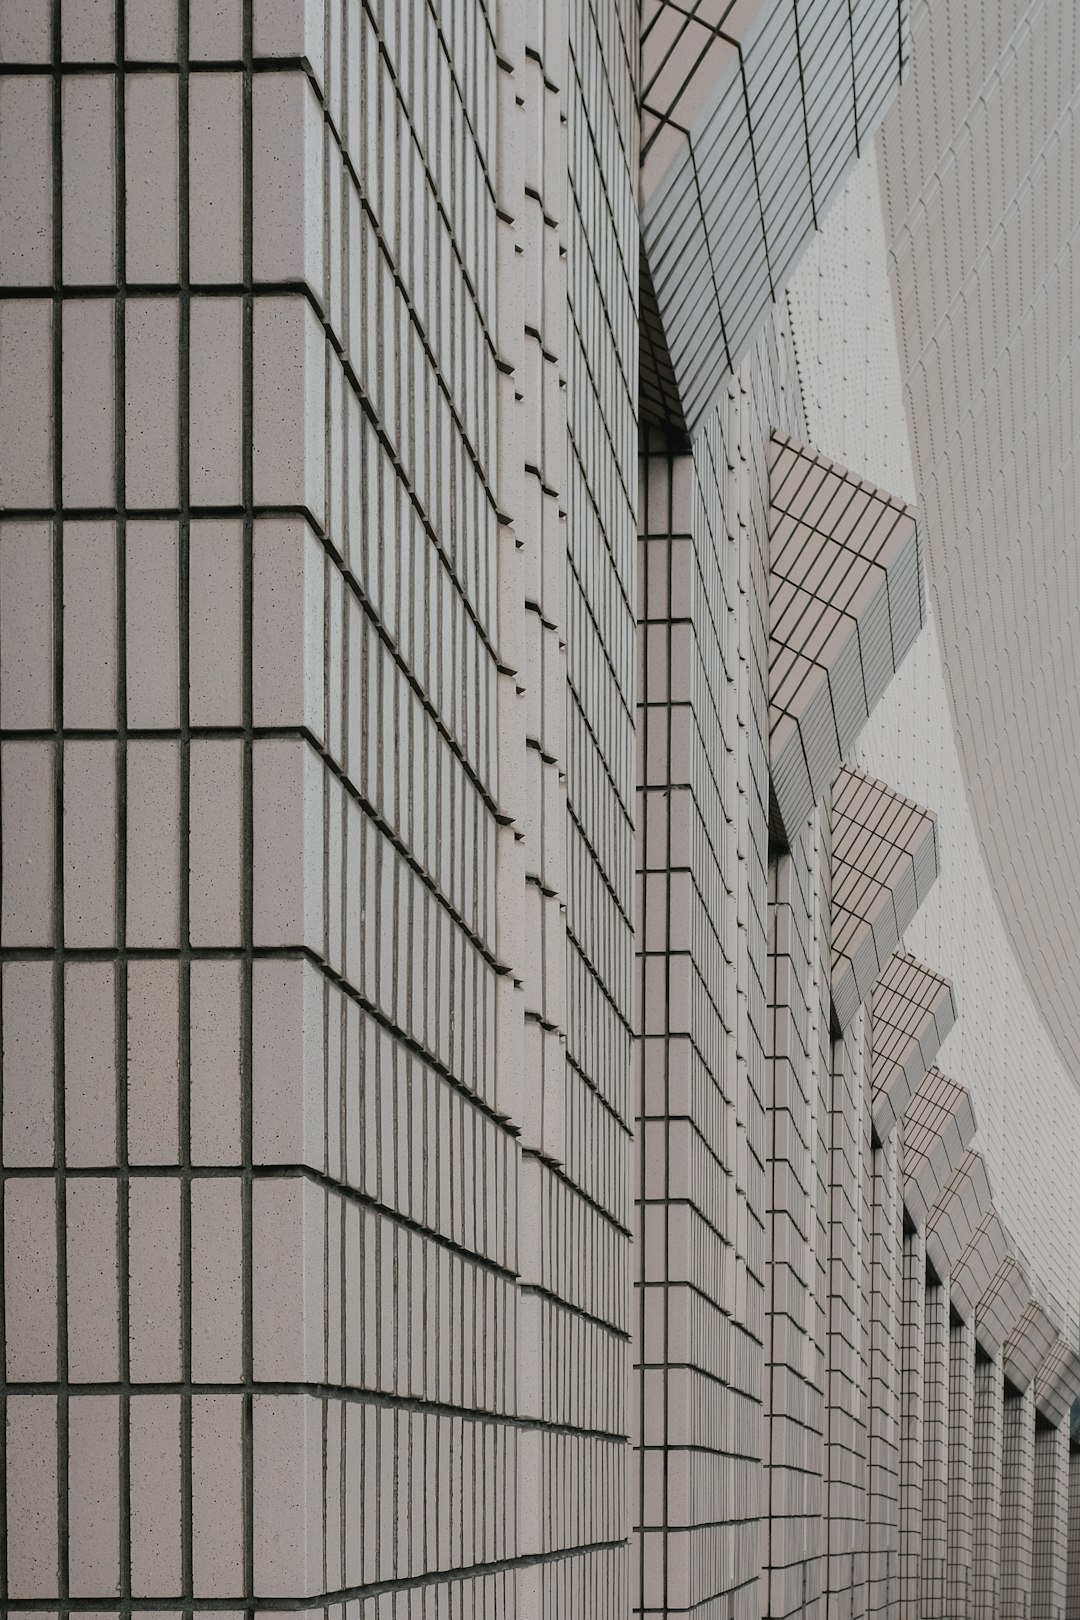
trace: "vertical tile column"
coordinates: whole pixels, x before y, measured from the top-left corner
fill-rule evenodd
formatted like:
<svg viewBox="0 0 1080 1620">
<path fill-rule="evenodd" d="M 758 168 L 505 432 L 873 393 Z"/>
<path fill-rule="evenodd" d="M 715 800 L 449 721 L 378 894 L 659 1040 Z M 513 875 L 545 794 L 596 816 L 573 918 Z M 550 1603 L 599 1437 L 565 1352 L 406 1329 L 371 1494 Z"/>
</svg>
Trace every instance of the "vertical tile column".
<svg viewBox="0 0 1080 1620">
<path fill-rule="evenodd" d="M 1064 1620 L 1067 1592 L 1069 1521 L 1069 1433 L 1067 1421 L 1055 1427 L 1039 1421 L 1035 1432 L 1032 1573 L 1030 1620 Z"/>
<path fill-rule="evenodd" d="M 1026 1620 L 1030 1613 L 1032 1572 L 1035 1429 L 1035 1411 L 1033 1385 L 1022 1393 L 1005 1384 L 1003 1420 L 1001 1575 L 999 1610 L 1000 1620 Z"/>
<path fill-rule="evenodd" d="M 737 1006 L 737 874 L 726 858 L 734 854 L 737 638 L 727 539 L 710 526 L 694 460 L 659 444 L 642 458 L 640 569 L 642 657 L 639 720 L 640 967 L 642 976 L 641 1231 L 638 1313 L 640 1475 L 638 1483 L 637 1613 L 685 1614 L 703 1598 L 734 1592 L 739 1611 L 756 1612 L 760 1505 L 760 1326 L 748 1312 L 746 1198 L 746 1118 L 740 1111 Z"/>
<path fill-rule="evenodd" d="M 921 1583 L 923 1528 L 924 1458 L 924 1357 L 926 1337 L 926 1261 L 924 1233 L 911 1229 L 904 1232 L 900 1342 L 900 1613 L 901 1620 L 921 1620 Z"/>
<path fill-rule="evenodd" d="M 243 1343 L 245 1096 L 252 1061 L 241 1009 L 250 974 L 250 847 L 242 813 L 246 715 L 242 660 L 240 288 L 249 276 L 239 204 L 244 36 L 235 10 L 216 38 L 175 5 L 6 6 L 0 15 L 0 120 L 4 150 L 0 267 L 0 639 L 3 643 L 0 759 L 3 835 L 2 979 L 5 1410 L 7 1501 L 3 1600 L 145 1608 L 161 1597 L 189 1606 L 250 1591 L 251 1528 L 243 1507 L 251 1461 L 242 1430 L 250 1365 Z M 220 380 L 232 384 L 226 487 L 214 495 L 228 515 L 206 525 L 192 370 L 200 343 L 191 290 L 197 280 L 214 296 L 226 280 L 233 344 Z M 222 166 L 226 250 L 207 246 L 193 102 L 206 56 L 216 58 L 235 138 Z M 208 544 L 221 565 L 219 640 L 206 644 L 196 609 Z M 208 754 L 194 744 L 198 726 L 222 727 L 216 813 L 202 814 Z M 208 1473 L 221 1488 L 213 1524 L 199 1495 Z M 206 1319 L 220 1288 L 228 1304 L 209 1344 Z"/>
<path fill-rule="evenodd" d="M 819 985 L 819 860 L 816 814 L 790 851 L 774 857 L 769 873 L 769 923 L 766 1145 L 767 1149 L 767 1239 L 764 1415 L 767 1534 L 763 1560 L 768 1584 L 768 1615 L 776 1617 L 805 1612 L 821 1553 L 823 1393 L 815 1348 L 816 1322 L 815 1187 L 817 1168 L 818 1017 Z"/>
<path fill-rule="evenodd" d="M 738 1620 L 760 1620 L 762 1407 L 765 1257 L 765 1023 L 768 776 L 762 729 L 766 646 L 767 447 L 771 424 L 791 411 L 790 356 L 772 332 L 686 455 L 674 452 L 662 435 L 642 443 L 638 862 L 642 1026 L 641 1165 L 642 1231 L 637 1315 L 641 1460 L 636 1612 L 678 1615 L 717 1606 Z"/>
<path fill-rule="evenodd" d="M 975 1344 L 973 1318 L 965 1321 L 953 1320 L 949 1334 L 949 1363 L 945 1614 L 958 1620 L 969 1620 L 972 1611 L 974 1536 Z"/>
<path fill-rule="evenodd" d="M 833 1043 L 831 1118 L 829 1339 L 826 1425 L 828 1469 L 828 1547 L 827 1588 L 830 1606 L 852 1604 L 857 1614 L 865 1603 L 868 1561 L 869 1483 L 870 1316 L 869 1303 L 871 1254 L 869 1060 L 865 1013 L 860 1009 L 843 1038 Z"/>
<path fill-rule="evenodd" d="M 567 1006 L 566 1011 L 566 1176 L 598 1212 L 588 1226 L 580 1222 L 582 1263 L 595 1267 L 601 1280 L 609 1263 L 618 1269 L 618 1285 L 597 1293 L 601 1322 L 591 1357 L 573 1357 L 573 1379 L 604 1394 L 600 1437 L 581 1448 L 584 1468 L 601 1476 L 591 1488 L 608 1499 L 590 1518 L 591 1549 L 549 1565 L 550 1616 L 590 1612 L 599 1620 L 630 1614 L 630 1457 L 632 1262 L 636 986 L 634 980 L 634 848 L 637 519 L 638 225 L 638 8 L 625 0 L 571 1 L 556 12 L 568 34 L 565 85 L 567 183 L 564 276 L 568 309 L 565 384 L 567 433 L 565 545 Z M 602 1235 L 602 1249 L 592 1237 L 592 1223 Z M 581 1426 L 595 1426 L 584 1411 Z"/>
<path fill-rule="evenodd" d="M 948 1511 L 950 1341 L 950 1316 L 948 1283 L 927 1278 L 924 1325 L 922 1438 L 923 1442 L 922 1535 L 920 1581 L 922 1620 L 933 1620 L 945 1614 L 945 1596 Z"/>
<path fill-rule="evenodd" d="M 821 1525 L 816 1541 L 816 1555 L 808 1569 L 806 1602 L 811 1617 L 827 1613 L 828 1549 L 827 1513 L 828 1489 L 829 1361 L 830 1347 L 832 1255 L 832 1136 L 833 1042 L 831 1024 L 831 940 L 830 917 L 831 891 L 831 831 L 827 817 L 819 815 L 819 881 L 817 889 L 817 995 L 811 1011 L 811 1025 L 816 1027 L 814 1062 L 816 1083 L 812 1096 L 812 1125 L 813 1161 L 811 1187 L 811 1216 L 813 1268 L 813 1384 L 820 1393 L 820 1439 L 814 1466 L 821 1475 Z"/>
<path fill-rule="evenodd" d="M 885 1144 L 872 1150 L 873 1250 L 870 1308 L 870 1476 L 869 1555 L 867 1615 L 892 1617 L 899 1590 L 900 1546 L 900 1411 L 902 1343 L 901 1332 L 904 1237 L 897 1136 L 894 1132 Z"/>
<path fill-rule="evenodd" d="M 543 6 L 499 9 L 502 110 L 517 133 L 501 169 L 500 208 L 512 217 L 514 252 L 499 280 L 508 340 L 515 362 L 513 417 L 499 452 L 506 469 L 506 504 L 519 543 L 524 751 L 519 764 L 522 845 L 506 854 L 523 862 L 523 903 L 513 924 L 521 979 L 523 1034 L 520 1068 L 519 1414 L 523 1420 L 518 1499 L 519 1608 L 522 1615 L 625 1611 L 628 1600 L 626 1456 L 629 1312 L 632 978 L 632 702 L 635 436 L 630 384 L 617 368 L 635 366 L 636 266 L 591 260 L 587 242 L 634 238 L 633 143 L 601 184 L 597 140 L 614 156 L 620 136 L 612 125 L 611 84 L 631 133 L 633 40 L 620 39 L 618 9 L 608 3 L 592 11 L 549 0 Z M 595 395 L 590 368 L 612 384 L 602 400 Z M 583 353 L 582 331 L 595 338 L 596 352 Z"/>
<path fill-rule="evenodd" d="M 971 1570 L 971 1613 L 974 1620 L 996 1620 L 1000 1577 L 1002 1504 L 1003 1431 L 1003 1393 L 1004 1383 L 1000 1350 L 990 1359 L 977 1350 L 975 1369 L 973 1474 L 972 1485 L 973 1535 Z"/>
<path fill-rule="evenodd" d="M 1064 1620 L 1080 1620 L 1080 1446 L 1074 1442 L 1070 1444 L 1069 1461 L 1069 1479 L 1068 1548 L 1066 1598 Z"/>
<path fill-rule="evenodd" d="M 411 33 L 359 6 L 128 3 L 4 9 L 0 24 L 46 114 L 30 118 L 38 200 L 14 313 L 0 309 L 1 371 L 29 402 L 0 483 L 15 529 L 0 536 L 0 566 L 32 613 L 22 681 L 3 680 L 5 868 L 4 922 L 5 1192 L 25 1181 L 40 1220 L 9 1207 L 21 1244 L 6 1277 L 17 1314 L 28 1266 L 45 1278 L 46 1310 L 9 1360 L 7 1472 L 24 1507 L 5 1597 L 142 1610 L 304 1603 L 347 1590 L 366 1620 L 401 1586 L 445 1582 L 459 1611 L 512 1610 L 517 1162 L 496 1071 L 496 824 L 507 817 L 500 796 L 498 590 L 505 573 L 495 496 L 494 39 L 479 7 L 410 8 Z"/>
<path fill-rule="evenodd" d="M 565 652 L 566 458 L 565 376 L 567 327 L 564 267 L 566 184 L 566 7 L 553 0 L 527 15 L 512 7 L 500 12 L 499 55 L 513 75 L 502 82 L 501 113 L 511 140 L 500 168 L 500 206 L 513 219 L 514 251 L 500 266 L 499 286 L 508 352 L 513 358 L 515 400 L 499 451 L 504 501 L 519 547 L 518 570 L 522 751 L 506 761 L 519 771 L 521 906 L 505 927 L 513 934 L 522 994 L 520 1085 L 515 1113 L 520 1124 L 518 1246 L 519 1294 L 518 1412 L 522 1420 L 517 1481 L 517 1550 L 531 1563 L 518 1576 L 518 1598 L 525 1615 L 543 1613 L 545 1576 L 539 1560 L 581 1538 L 583 1456 L 567 1475 L 565 1495 L 558 1501 L 552 1485 L 568 1462 L 575 1438 L 553 1428 L 557 1412 L 566 1423 L 567 1372 L 550 1354 L 549 1345 L 593 1336 L 579 1317 L 598 1315 L 592 1275 L 559 1240 L 580 1199 L 559 1173 L 566 1157 L 566 911 Z M 594 1211 L 578 1208 L 579 1219 L 596 1222 Z"/>
</svg>

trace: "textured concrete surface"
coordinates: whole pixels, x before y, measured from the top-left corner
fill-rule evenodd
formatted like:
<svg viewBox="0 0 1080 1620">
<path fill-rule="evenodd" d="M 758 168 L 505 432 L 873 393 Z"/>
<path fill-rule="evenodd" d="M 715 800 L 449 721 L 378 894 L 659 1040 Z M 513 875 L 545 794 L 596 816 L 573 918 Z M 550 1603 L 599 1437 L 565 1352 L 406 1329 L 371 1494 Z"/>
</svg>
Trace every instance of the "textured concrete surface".
<svg viewBox="0 0 1080 1620">
<path fill-rule="evenodd" d="M 1080 1615 L 1078 1477 L 1067 1412 L 1080 1387 L 1080 1105 L 1045 986 L 1012 956 L 1015 925 L 947 692 L 960 690 L 940 550 L 908 351 L 912 287 L 938 290 L 940 236 L 904 225 L 892 180 L 898 147 L 921 188 L 934 154 L 909 152 L 929 73 L 972 105 L 1049 32 L 1040 6 L 973 54 L 937 34 L 939 4 L 904 5 L 477 3 L 11 0 L 0 8 L 0 983 L 3 1394 L 0 1597 L 13 1612 L 250 1615 L 271 1608 L 338 1619 L 997 1616 Z M 959 211 L 964 253 L 1019 255 L 1032 241 L 1024 214 Z M 1042 296 L 1019 279 L 993 340 L 1029 364 L 1016 299 Z M 1073 34 L 1061 16 L 1059 102 L 1074 96 Z M 1005 644 L 994 672 L 1029 672 Z"/>
</svg>

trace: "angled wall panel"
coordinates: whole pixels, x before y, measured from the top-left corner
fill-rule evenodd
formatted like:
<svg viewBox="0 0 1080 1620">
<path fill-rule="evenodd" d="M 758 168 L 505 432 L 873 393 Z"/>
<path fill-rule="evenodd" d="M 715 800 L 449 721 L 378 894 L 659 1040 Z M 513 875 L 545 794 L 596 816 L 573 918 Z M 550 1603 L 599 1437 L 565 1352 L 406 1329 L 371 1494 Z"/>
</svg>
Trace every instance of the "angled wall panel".
<svg viewBox="0 0 1080 1620">
<path fill-rule="evenodd" d="M 832 798 L 833 874 L 832 911 L 832 993 L 834 1026 L 843 1031 L 882 975 L 905 930 L 938 875 L 938 855 L 935 822 L 931 813 L 862 773 L 842 769 L 834 784 Z"/>
<path fill-rule="evenodd" d="M 981 1221 L 992 1209 L 991 1191 L 984 1161 L 977 1152 L 969 1150 L 953 1172 L 927 1218 L 926 1235 L 928 1259 L 939 1275 L 951 1277 L 951 1306 L 965 1319 L 971 1314 L 975 1301 L 958 1296 L 952 1277 L 953 1269 Z"/>
<path fill-rule="evenodd" d="M 1009 1255 L 1009 1240 L 997 1212 L 991 1209 L 979 1223 L 953 1268 L 952 1279 L 954 1294 L 975 1306 L 978 1342 L 987 1355 L 998 1356 L 1004 1343 L 997 1328 L 997 1319 L 992 1311 L 978 1316 L 979 1302 L 985 1297 L 990 1284 Z"/>
<path fill-rule="evenodd" d="M 770 457 L 770 748 L 774 833 L 790 841 L 826 790 L 924 622 L 918 528 L 914 510 L 789 439 L 774 437 Z"/>
<path fill-rule="evenodd" d="M 1035 1376 L 1035 1397 L 1037 1410 L 1054 1425 L 1061 1424 L 1067 1417 L 1074 1401 L 1080 1396 L 1080 1353 L 1059 1335 Z"/>
<path fill-rule="evenodd" d="M 945 1583 L 947 1615 L 970 1617 L 974 1529 L 976 1354 L 974 1325 L 969 1315 L 957 1312 L 954 1291 L 950 1285 L 951 1320 L 949 1338 L 947 1533 Z"/>
<path fill-rule="evenodd" d="M 867 142 L 899 84 L 906 50 L 906 7 L 893 0 L 815 0 L 730 0 L 704 6 L 661 0 L 645 9 L 642 31 L 642 239 L 655 287 L 660 325 L 678 389 L 683 425 L 693 432 L 742 358 L 772 299 L 776 298 L 844 173 Z M 653 390 L 643 377 L 642 397 L 647 403 Z"/>
<path fill-rule="evenodd" d="M 904 1202 L 910 1216 L 920 1227 L 974 1136 L 975 1120 L 969 1092 L 938 1069 L 929 1068 L 903 1113 L 901 1161 Z M 873 1010 L 876 1026 L 878 1002 L 883 996 L 884 979 L 875 990 Z M 906 1069 L 899 1057 L 890 1055 L 890 1068 L 894 1063 L 906 1080 Z M 919 1033 L 902 1031 L 908 1041 L 919 1049 Z M 887 1026 L 882 1035 L 891 1034 L 893 1026 Z"/>
</svg>

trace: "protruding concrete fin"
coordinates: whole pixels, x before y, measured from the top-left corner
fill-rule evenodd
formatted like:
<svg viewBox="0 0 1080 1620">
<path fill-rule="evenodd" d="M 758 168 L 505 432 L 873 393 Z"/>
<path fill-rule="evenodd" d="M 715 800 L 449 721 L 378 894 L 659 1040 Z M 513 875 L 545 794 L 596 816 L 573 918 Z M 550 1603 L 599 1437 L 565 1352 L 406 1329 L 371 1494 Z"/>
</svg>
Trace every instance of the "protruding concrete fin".
<svg viewBox="0 0 1080 1620">
<path fill-rule="evenodd" d="M 993 1311 L 978 1318 L 979 1306 L 994 1278 L 1010 1254 L 1009 1239 L 996 1211 L 992 1210 L 982 1217 L 950 1275 L 950 1294 L 957 1301 L 960 1313 L 965 1316 L 974 1309 L 977 1320 L 977 1337 L 984 1350 L 993 1357 L 1001 1349 L 1003 1340 Z"/>
<path fill-rule="evenodd" d="M 1038 1369 L 1035 1376 L 1035 1400 L 1038 1411 L 1053 1424 L 1058 1425 L 1067 1417 L 1074 1401 L 1080 1394 L 1080 1354 L 1059 1334 L 1048 1355 Z"/>
<path fill-rule="evenodd" d="M 916 515 L 912 509 L 789 439 L 773 437 L 770 461 L 769 671 L 771 814 L 773 835 L 788 844 L 823 799 L 842 762 L 925 620 Z"/>
<path fill-rule="evenodd" d="M 1047 1358 L 1057 1337 L 1057 1329 L 1042 1307 L 1032 1298 L 1006 1338 L 1004 1346 L 1004 1373 L 1019 1389 L 1026 1389 Z"/>
<path fill-rule="evenodd" d="M 926 1230 L 927 1259 L 939 1276 L 950 1278 L 980 1223 L 993 1209 L 992 1193 L 984 1160 L 979 1153 L 969 1150 L 963 1156 L 942 1190 L 927 1217 Z M 969 1317 L 976 1301 L 959 1297 L 952 1289 L 951 1302 L 963 1318 Z"/>
<path fill-rule="evenodd" d="M 872 997 L 873 1083 L 873 1122 L 878 1141 L 885 1141 L 898 1114 L 903 1111 L 900 1157 L 903 1198 L 910 1218 L 921 1227 L 975 1135 L 975 1116 L 969 1092 L 955 1080 L 931 1066 L 912 1090 L 912 1079 L 942 1039 L 939 1015 L 946 1013 L 942 998 L 949 984 L 908 957 L 895 957 Z M 911 1098 L 904 1105 L 900 1100 L 906 1092 Z"/>
<path fill-rule="evenodd" d="M 1017 1258 L 1010 1254 L 1001 1264 L 979 1299 L 976 1308 L 976 1338 L 982 1344 L 1003 1346 L 1031 1303 L 1031 1291 L 1025 1271 Z M 1015 1366 L 1009 1376 L 1024 1389 L 1031 1377 L 1021 1382 Z"/>
<path fill-rule="evenodd" d="M 831 983 L 834 1032 L 842 1033 L 882 976 L 903 934 L 938 875 L 938 855 L 935 820 L 930 812 L 865 774 L 843 768 L 835 780 L 832 796 L 832 836 Z"/>
</svg>

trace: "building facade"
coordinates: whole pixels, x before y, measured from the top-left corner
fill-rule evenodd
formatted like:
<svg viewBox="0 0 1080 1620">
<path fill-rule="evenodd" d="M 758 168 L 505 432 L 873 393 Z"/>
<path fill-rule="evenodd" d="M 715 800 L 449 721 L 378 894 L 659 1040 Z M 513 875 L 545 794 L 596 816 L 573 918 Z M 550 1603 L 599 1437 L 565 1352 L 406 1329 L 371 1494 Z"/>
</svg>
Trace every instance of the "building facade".
<svg viewBox="0 0 1080 1620">
<path fill-rule="evenodd" d="M 205 0 L 0 0 L 0 997 L 3 1390 L 0 1601 L 12 1615 L 317 1614 L 333 1620 L 1080 1618 L 1080 1457 L 1069 1415 L 1080 1388 L 1080 1033 L 1074 988 L 1080 585 L 1074 540 L 1080 25 L 1068 0 Z"/>
</svg>

